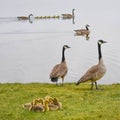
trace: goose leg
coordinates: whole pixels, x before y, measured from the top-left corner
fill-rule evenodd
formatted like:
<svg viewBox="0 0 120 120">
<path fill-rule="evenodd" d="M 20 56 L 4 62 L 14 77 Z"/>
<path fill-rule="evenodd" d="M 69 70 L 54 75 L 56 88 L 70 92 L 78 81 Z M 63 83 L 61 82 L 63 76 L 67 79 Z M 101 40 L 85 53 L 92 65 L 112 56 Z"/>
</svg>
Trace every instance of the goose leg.
<svg viewBox="0 0 120 120">
<path fill-rule="evenodd" d="M 97 82 L 95 82 L 96 89 L 98 89 Z"/>
<path fill-rule="evenodd" d="M 64 76 L 62 79 L 62 86 L 64 83 Z"/>
<path fill-rule="evenodd" d="M 72 19 L 73 24 L 75 24 L 74 17 Z"/>
<path fill-rule="evenodd" d="M 93 90 L 94 82 L 92 82 L 91 85 L 91 90 Z"/>
</svg>

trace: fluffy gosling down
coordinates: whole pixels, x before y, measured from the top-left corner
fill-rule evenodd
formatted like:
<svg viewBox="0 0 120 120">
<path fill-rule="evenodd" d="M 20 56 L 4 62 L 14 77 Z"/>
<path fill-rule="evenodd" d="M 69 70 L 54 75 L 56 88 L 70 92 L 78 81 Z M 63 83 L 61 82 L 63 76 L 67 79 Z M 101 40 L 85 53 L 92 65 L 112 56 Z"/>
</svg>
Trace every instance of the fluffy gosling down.
<svg viewBox="0 0 120 120">
<path fill-rule="evenodd" d="M 59 98 L 55 98 L 48 96 L 44 97 L 46 98 L 41 98 L 35 99 L 31 102 L 27 103 L 24 104 L 23 107 L 24 108 L 30 111 L 40 112 L 53 111 L 57 110 L 62 109 L 62 103 L 57 99 Z"/>
</svg>

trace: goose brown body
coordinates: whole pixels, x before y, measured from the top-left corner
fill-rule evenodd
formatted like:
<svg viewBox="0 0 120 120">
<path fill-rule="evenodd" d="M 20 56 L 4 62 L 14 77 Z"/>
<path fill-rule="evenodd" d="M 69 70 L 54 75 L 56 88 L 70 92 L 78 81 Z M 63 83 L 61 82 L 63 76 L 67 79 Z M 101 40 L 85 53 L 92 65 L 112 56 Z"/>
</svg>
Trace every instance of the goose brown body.
<svg viewBox="0 0 120 120">
<path fill-rule="evenodd" d="M 69 19 L 74 18 L 74 10 L 76 9 L 72 9 L 72 14 L 62 14 L 63 19 Z"/>
<path fill-rule="evenodd" d="M 31 14 L 27 17 L 28 16 L 19 16 L 17 17 L 19 21 L 20 20 L 26 20 L 30 19 L 31 16 L 33 16 L 33 14 Z"/>
<path fill-rule="evenodd" d="M 86 29 L 82 29 L 74 30 L 76 33 L 76 35 L 81 35 L 82 36 L 87 35 L 87 37 L 90 33 L 89 28 L 88 29 L 89 25 L 86 25 Z"/>
<path fill-rule="evenodd" d="M 74 15 L 70 14 L 62 14 L 64 20 L 65 19 L 69 19 L 74 17 Z"/>
<path fill-rule="evenodd" d="M 81 80 L 77 80 L 79 81 L 75 84 L 77 85 L 84 82 L 91 81 L 92 82 L 91 89 L 93 89 L 93 84 L 94 82 L 96 86 L 96 90 L 97 88 L 98 90 L 97 83 L 96 81 L 102 78 L 106 72 L 106 68 L 103 61 L 102 57 L 101 48 L 101 44 L 103 43 L 107 43 L 105 42 L 106 41 L 100 40 L 98 42 L 98 49 L 99 57 L 99 61 L 97 65 L 94 65 L 88 69 L 86 73 L 79 79 Z"/>
<path fill-rule="evenodd" d="M 100 62 L 96 65 L 95 65 L 88 69 L 86 73 L 81 77 L 80 82 L 80 83 L 89 81 L 94 82 L 98 80 L 103 77 L 106 71 L 106 68 L 103 62 L 103 59 L 100 59 Z"/>
<path fill-rule="evenodd" d="M 61 63 L 56 65 L 52 70 L 51 75 L 50 73 L 50 78 L 53 78 L 54 80 L 60 78 L 64 78 L 68 71 L 67 64 L 66 66 L 66 61 L 62 62 Z M 54 81 L 53 80 L 53 82 L 54 82 Z"/>
</svg>

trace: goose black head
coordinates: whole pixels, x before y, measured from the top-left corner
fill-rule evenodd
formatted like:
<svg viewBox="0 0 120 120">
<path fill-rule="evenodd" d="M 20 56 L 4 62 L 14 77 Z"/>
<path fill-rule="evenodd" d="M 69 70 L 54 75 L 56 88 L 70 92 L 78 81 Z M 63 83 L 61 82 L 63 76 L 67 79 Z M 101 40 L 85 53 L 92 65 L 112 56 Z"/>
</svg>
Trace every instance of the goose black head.
<svg viewBox="0 0 120 120">
<path fill-rule="evenodd" d="M 70 48 L 72 47 L 67 46 L 69 45 L 64 45 L 63 48 L 65 49 Z"/>
<path fill-rule="evenodd" d="M 90 25 L 86 24 L 86 27 L 90 27 Z"/>
<path fill-rule="evenodd" d="M 108 43 L 107 42 L 102 40 L 98 40 L 98 44 L 100 44 L 100 45 L 104 43 Z"/>
<path fill-rule="evenodd" d="M 29 14 L 29 16 L 28 17 L 34 16 L 32 15 L 34 14 Z"/>
<path fill-rule="evenodd" d="M 72 9 L 72 11 L 75 11 L 75 9 Z"/>
</svg>

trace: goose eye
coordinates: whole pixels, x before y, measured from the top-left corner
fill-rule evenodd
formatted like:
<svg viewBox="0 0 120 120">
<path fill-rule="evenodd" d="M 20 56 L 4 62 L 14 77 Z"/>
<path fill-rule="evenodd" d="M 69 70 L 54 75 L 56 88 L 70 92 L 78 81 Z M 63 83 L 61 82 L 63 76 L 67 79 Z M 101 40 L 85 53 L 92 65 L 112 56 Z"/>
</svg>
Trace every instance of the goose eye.
<svg viewBox="0 0 120 120">
<path fill-rule="evenodd" d="M 97 43 L 102 44 L 102 42 L 100 41 Z"/>
</svg>

